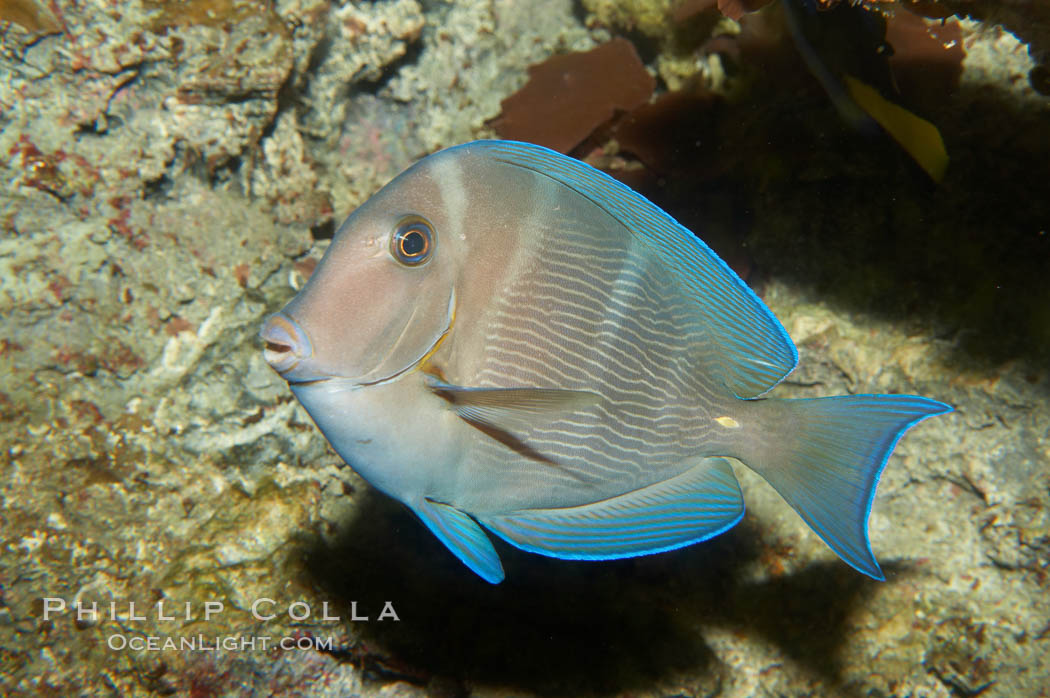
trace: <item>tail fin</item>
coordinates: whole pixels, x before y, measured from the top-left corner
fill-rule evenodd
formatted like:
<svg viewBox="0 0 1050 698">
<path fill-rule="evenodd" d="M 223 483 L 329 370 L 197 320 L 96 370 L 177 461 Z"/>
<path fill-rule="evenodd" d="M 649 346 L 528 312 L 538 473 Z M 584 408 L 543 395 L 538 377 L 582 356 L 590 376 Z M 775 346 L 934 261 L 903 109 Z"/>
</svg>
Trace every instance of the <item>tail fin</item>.
<svg viewBox="0 0 1050 698">
<path fill-rule="evenodd" d="M 927 417 L 950 412 L 951 406 L 922 397 L 899 395 L 858 395 L 811 399 L 761 400 L 763 411 L 771 411 L 763 422 L 770 430 L 764 446 L 759 446 L 745 462 L 764 477 L 839 556 L 857 570 L 879 580 L 885 579 L 869 545 L 867 523 L 878 480 L 889 456 L 899 439 L 908 428 Z"/>
</svg>

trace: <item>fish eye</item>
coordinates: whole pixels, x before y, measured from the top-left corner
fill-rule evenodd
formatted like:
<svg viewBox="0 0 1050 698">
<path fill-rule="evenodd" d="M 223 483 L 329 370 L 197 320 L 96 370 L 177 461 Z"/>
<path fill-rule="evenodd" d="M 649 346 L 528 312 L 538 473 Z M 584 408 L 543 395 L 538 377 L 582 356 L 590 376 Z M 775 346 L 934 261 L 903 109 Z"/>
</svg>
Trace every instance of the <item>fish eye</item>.
<svg viewBox="0 0 1050 698">
<path fill-rule="evenodd" d="M 391 253 L 398 262 L 410 266 L 417 266 L 427 261 L 432 254 L 435 241 L 433 228 L 429 222 L 418 216 L 410 216 L 401 220 L 396 227 L 391 238 Z"/>
</svg>

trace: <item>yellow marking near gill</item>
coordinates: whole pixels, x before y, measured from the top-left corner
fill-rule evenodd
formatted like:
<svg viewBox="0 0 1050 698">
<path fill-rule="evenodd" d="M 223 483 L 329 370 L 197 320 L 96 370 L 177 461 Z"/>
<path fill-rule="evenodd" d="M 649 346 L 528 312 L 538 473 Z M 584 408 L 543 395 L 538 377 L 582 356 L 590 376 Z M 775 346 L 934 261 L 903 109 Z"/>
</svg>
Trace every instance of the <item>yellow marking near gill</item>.
<svg viewBox="0 0 1050 698">
<path fill-rule="evenodd" d="M 450 305 L 449 325 L 430 349 L 421 358 L 416 365 L 415 370 L 422 370 L 429 373 L 433 373 L 436 371 L 426 365 L 430 358 L 435 354 L 451 332 L 456 317 L 454 295 Z"/>
<path fill-rule="evenodd" d="M 722 416 L 714 419 L 721 427 L 735 429 L 740 427 L 740 424 L 734 419 L 728 416 Z"/>
</svg>

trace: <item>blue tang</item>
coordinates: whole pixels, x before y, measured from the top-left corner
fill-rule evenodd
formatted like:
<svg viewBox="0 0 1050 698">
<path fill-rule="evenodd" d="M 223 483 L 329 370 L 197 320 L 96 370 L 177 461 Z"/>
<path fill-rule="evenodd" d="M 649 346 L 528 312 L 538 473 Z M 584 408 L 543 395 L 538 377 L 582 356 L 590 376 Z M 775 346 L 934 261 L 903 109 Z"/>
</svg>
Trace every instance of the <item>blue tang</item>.
<svg viewBox="0 0 1050 698">
<path fill-rule="evenodd" d="M 493 584 L 505 574 L 487 531 L 524 550 L 564 559 L 605 560 L 672 550 L 716 536 L 735 525 L 745 513 L 742 495 L 727 458 L 737 459 L 764 477 L 841 559 L 869 577 L 884 578 L 868 543 L 867 522 L 879 475 L 902 432 L 926 417 L 951 411 L 944 403 L 911 395 L 852 395 L 813 399 L 778 399 L 764 396 L 796 366 L 798 353 L 778 319 L 730 268 L 695 236 L 642 196 L 584 163 L 532 144 L 482 140 L 433 153 L 405 171 L 347 217 L 306 286 L 261 330 L 266 360 L 283 378 L 339 455 L 376 488 L 407 505 L 466 566 Z"/>
</svg>

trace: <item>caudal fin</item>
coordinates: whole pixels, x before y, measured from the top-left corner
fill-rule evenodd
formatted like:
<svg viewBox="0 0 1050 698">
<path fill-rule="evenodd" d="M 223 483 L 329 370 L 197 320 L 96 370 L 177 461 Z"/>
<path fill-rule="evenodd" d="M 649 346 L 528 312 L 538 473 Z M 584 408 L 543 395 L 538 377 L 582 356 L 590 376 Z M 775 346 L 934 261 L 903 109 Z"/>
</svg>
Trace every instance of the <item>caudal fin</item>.
<svg viewBox="0 0 1050 698">
<path fill-rule="evenodd" d="M 908 428 L 927 417 L 949 412 L 953 409 L 944 403 L 917 396 L 895 395 L 858 395 L 810 399 L 759 401 L 768 419 L 763 419 L 767 437 L 745 461 L 774 487 L 820 537 L 846 562 L 861 572 L 879 580 L 885 578 L 870 548 L 867 524 L 878 480 L 889 456 L 899 439 Z"/>
</svg>

